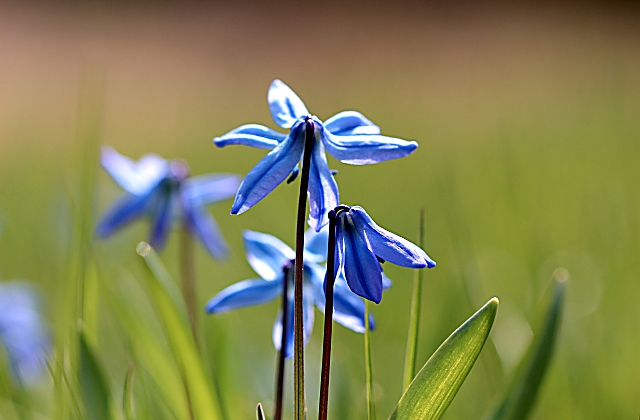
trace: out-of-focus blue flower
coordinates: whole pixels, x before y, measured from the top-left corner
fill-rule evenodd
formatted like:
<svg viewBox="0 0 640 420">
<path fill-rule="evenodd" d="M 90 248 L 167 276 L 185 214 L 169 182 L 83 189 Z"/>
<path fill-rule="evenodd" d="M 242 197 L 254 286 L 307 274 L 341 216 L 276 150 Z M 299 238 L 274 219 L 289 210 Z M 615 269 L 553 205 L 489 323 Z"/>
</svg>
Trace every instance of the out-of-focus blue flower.
<svg viewBox="0 0 640 420">
<path fill-rule="evenodd" d="M 376 303 L 380 303 L 384 287 L 382 270 L 380 262 L 386 261 L 400 266 L 412 268 L 432 268 L 437 264 L 420 248 L 407 240 L 385 230 L 377 225 L 361 207 L 357 206 L 352 207 L 340 206 L 336 212 L 336 263 L 334 268 L 336 275 L 344 275 L 349 288 L 356 294 Z"/>
<path fill-rule="evenodd" d="M 225 174 L 211 174 L 189 177 L 189 169 L 185 162 L 179 159 L 166 160 L 155 154 L 146 154 L 137 162 L 116 152 L 113 148 L 104 146 L 101 151 L 101 163 L 110 176 L 126 191 L 99 221 L 97 228 L 98 235 L 103 238 L 108 236 L 121 227 L 140 217 L 148 217 L 151 223 L 150 244 L 158 249 L 163 246 L 174 219 L 180 218 L 192 235 L 196 236 L 214 257 L 223 258 L 228 252 L 227 246 L 214 219 L 206 210 L 205 205 L 233 197 L 240 183 L 240 176 Z"/>
<path fill-rule="evenodd" d="M 4 347 L 11 373 L 16 381 L 21 384 L 28 385 L 33 384 L 43 377 L 45 370 L 45 360 L 50 351 L 51 343 L 49 332 L 40 313 L 40 301 L 35 289 L 25 282 L 13 281 L 0 283 L 0 345 Z"/>
<path fill-rule="evenodd" d="M 247 259 L 252 268 L 261 278 L 242 281 L 227 287 L 208 302 L 206 306 L 206 313 L 220 313 L 247 306 L 265 303 L 281 296 L 285 278 L 285 267 L 293 267 L 292 261 L 295 257 L 295 251 L 272 235 L 246 230 L 243 235 Z M 303 303 L 304 325 L 304 344 L 308 342 L 313 327 L 314 317 L 314 305 L 324 312 L 325 298 L 323 285 L 326 268 L 318 264 L 326 260 L 328 233 L 325 229 L 316 234 L 313 230 L 307 231 L 305 239 L 304 258 Z M 342 278 L 337 278 L 334 293 L 334 320 L 356 332 L 363 333 L 365 329 L 364 322 L 364 302 L 351 292 Z M 293 356 L 294 336 L 294 299 L 293 276 L 289 275 L 287 332 L 285 357 Z M 280 350 L 282 331 L 282 314 L 280 311 L 273 329 L 273 341 L 276 349 Z M 372 330 L 374 317 L 370 316 Z M 385 286 L 391 285 L 387 278 Z"/>
<path fill-rule="evenodd" d="M 310 205 L 309 223 L 317 232 L 328 223 L 327 213 L 339 203 L 338 187 L 328 166 L 325 151 L 344 163 L 358 165 L 371 164 L 403 157 L 413 152 L 418 146 L 416 142 L 382 136 L 379 127 L 355 110 L 341 112 L 323 122 L 315 116 L 310 115 L 301 99 L 286 85 L 281 80 L 274 80 L 271 85 L 268 94 L 268 101 L 273 119 L 281 128 L 290 129 L 288 136 L 261 125 L 253 124 L 243 125 L 220 137 L 214 139 L 215 145 L 222 147 L 233 144 L 239 144 L 271 151 L 247 174 L 237 193 L 231 212 L 233 214 L 241 214 L 250 208 L 267 195 L 294 171 L 303 153 L 305 141 L 305 126 L 310 123 L 314 127 L 315 139 L 311 159 L 309 185 L 308 190 Z"/>
</svg>

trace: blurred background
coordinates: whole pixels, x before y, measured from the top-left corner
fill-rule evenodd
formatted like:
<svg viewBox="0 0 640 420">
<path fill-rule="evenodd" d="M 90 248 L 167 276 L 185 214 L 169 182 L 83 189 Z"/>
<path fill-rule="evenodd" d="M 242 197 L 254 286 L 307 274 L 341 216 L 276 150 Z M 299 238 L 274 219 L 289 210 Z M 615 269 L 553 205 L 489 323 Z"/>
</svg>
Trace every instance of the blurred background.
<svg viewBox="0 0 640 420">
<path fill-rule="evenodd" d="M 354 2 L 320 4 L 233 2 L 224 3 L 29 2 L 0 2 L 0 280 L 29 279 L 42 286 L 46 316 L 55 330 L 56 297 L 67 279 L 75 195 L 83 162 L 82 124 L 88 102 L 99 141 L 135 159 L 148 152 L 186 159 L 195 174 L 218 172 L 247 173 L 266 152 L 244 147 L 216 148 L 210 139 L 246 122 L 273 126 L 266 100 L 267 87 L 277 77 L 299 94 L 311 112 L 323 120 L 342 110 L 356 109 L 381 126 L 384 134 L 418 141 L 421 147 L 408 159 L 361 167 L 344 165 L 331 158 L 344 204 L 362 205 L 382 227 L 416 241 L 420 208 L 426 209 L 426 250 L 439 264 L 426 273 L 418 360 L 421 365 L 452 331 L 493 295 L 501 299 L 500 311 L 489 343 L 444 418 L 477 419 L 497 402 L 532 338 L 533 317 L 539 301 L 558 267 L 568 271 L 567 303 L 557 350 L 532 417 L 562 419 L 636 418 L 640 412 L 640 304 L 640 184 L 640 6 L 634 2 L 456 2 L 446 5 L 404 2 L 376 5 Z M 275 357 L 270 334 L 279 303 L 200 318 L 221 382 L 230 418 L 251 418 L 258 400 L 271 407 Z M 279 186 L 269 197 L 241 216 L 229 216 L 231 201 L 210 206 L 233 252 L 227 262 L 214 261 L 199 245 L 196 250 L 199 299 L 201 306 L 223 287 L 255 276 L 244 257 L 241 233 L 245 228 L 270 233 L 293 245 L 297 184 Z M 374 311 L 378 327 L 372 338 L 378 417 L 386 418 L 399 400 L 413 272 L 390 265 L 385 269 L 394 284 Z M 339 326 L 335 328 L 331 408 L 332 418 L 366 418 L 362 337 Z M 148 236 L 148 225 L 140 222 L 95 246 L 100 291 L 124 276 L 133 283 L 140 271 L 134 247 Z M 108 299 L 99 299 L 99 356 L 115 386 L 122 383 L 131 355 L 114 319 L 118 318 Z M 307 355 L 308 398 L 311 412 L 315 413 L 321 340 L 320 313 Z M 91 206 L 94 221 L 122 191 L 99 167 Z M 172 273 L 177 273 L 177 234 L 160 254 Z M 130 292 L 144 304 L 145 294 Z"/>
</svg>

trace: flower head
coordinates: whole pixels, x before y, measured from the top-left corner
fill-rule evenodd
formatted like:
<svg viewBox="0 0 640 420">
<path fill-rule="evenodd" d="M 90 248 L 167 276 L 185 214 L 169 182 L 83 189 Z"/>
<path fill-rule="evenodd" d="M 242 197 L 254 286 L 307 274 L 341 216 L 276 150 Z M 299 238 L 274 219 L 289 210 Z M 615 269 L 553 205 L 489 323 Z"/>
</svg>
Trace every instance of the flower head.
<svg viewBox="0 0 640 420">
<path fill-rule="evenodd" d="M 310 115 L 301 99 L 286 85 L 281 80 L 275 80 L 271 85 L 268 94 L 268 101 L 273 119 L 281 128 L 290 129 L 288 136 L 261 125 L 253 124 L 243 125 L 220 137 L 214 139 L 215 145 L 222 147 L 233 144 L 240 144 L 271 151 L 247 174 L 238 191 L 230 213 L 241 214 L 261 200 L 294 171 L 303 153 L 305 141 L 305 132 L 310 125 L 314 132 L 314 141 L 311 159 L 308 191 L 310 204 L 309 224 L 318 232 L 328 222 L 327 213 L 339 203 L 338 187 L 328 166 L 325 151 L 343 163 L 358 165 L 371 164 L 403 157 L 413 152 L 417 147 L 417 143 L 383 136 L 378 126 L 356 111 L 347 111 L 341 112 L 323 122 L 315 116 Z"/>
<path fill-rule="evenodd" d="M 21 384 L 32 384 L 42 377 L 45 371 L 45 360 L 50 350 L 51 342 L 49 331 L 40 313 L 40 303 L 36 290 L 29 284 L 23 282 L 13 281 L 0 283 L 0 335 L 0 345 L 5 348 L 9 365 L 14 378 Z"/>
<path fill-rule="evenodd" d="M 412 268 L 432 268 L 437 264 L 420 248 L 407 240 L 387 231 L 376 224 L 362 208 L 358 206 L 350 207 L 341 205 L 335 209 L 330 217 L 336 217 L 336 263 L 334 269 L 336 276 L 343 275 L 350 289 L 356 294 L 376 303 L 381 301 L 384 286 L 382 269 L 380 262 L 386 261 L 400 266 Z"/>
<path fill-rule="evenodd" d="M 138 218 L 147 217 L 151 220 L 150 244 L 159 249 L 163 246 L 174 219 L 180 218 L 191 233 L 198 237 L 207 250 L 216 258 L 223 258 L 227 252 L 227 246 L 215 221 L 205 208 L 207 204 L 231 198 L 240 184 L 240 179 L 237 175 L 221 174 L 211 174 L 189 177 L 189 169 L 186 163 L 180 159 L 166 160 L 155 154 L 146 154 L 137 162 L 116 152 L 113 148 L 104 146 L 101 151 L 101 162 L 106 171 L 125 191 L 118 201 L 108 210 L 98 223 L 97 232 L 100 237 L 107 237 L 121 227 Z"/>
<path fill-rule="evenodd" d="M 205 309 L 207 313 L 220 313 L 247 306 L 265 303 L 274 299 L 282 294 L 287 269 L 291 267 L 295 254 L 293 250 L 274 236 L 248 230 L 243 233 L 247 259 L 252 268 L 262 278 L 241 281 L 224 289 L 208 302 Z M 327 242 L 327 228 L 318 233 L 310 230 L 306 233 L 304 253 L 303 309 L 304 317 L 304 343 L 308 342 L 313 327 L 314 317 L 314 305 L 324 312 L 325 300 L 323 285 L 326 268 L 318 264 L 326 260 Z M 364 333 L 364 302 L 351 292 L 343 279 L 338 279 L 335 286 L 334 297 L 334 320 L 358 333 Z M 285 357 L 292 357 L 294 342 L 293 307 L 294 301 L 292 276 L 288 276 L 289 285 L 287 299 L 288 300 L 286 342 Z M 282 330 L 282 314 L 280 311 L 273 329 L 273 341 L 276 349 L 280 349 Z M 371 324 L 373 329 L 373 318 L 371 317 Z M 390 282 L 386 280 L 388 288 Z"/>
</svg>

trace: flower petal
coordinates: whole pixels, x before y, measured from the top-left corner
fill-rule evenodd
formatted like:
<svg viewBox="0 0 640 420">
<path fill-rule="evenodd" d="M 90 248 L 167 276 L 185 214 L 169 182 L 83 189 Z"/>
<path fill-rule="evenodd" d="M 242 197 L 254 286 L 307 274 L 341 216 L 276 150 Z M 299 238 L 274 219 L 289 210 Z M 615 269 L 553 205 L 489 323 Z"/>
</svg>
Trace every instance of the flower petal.
<svg viewBox="0 0 640 420">
<path fill-rule="evenodd" d="M 241 182 L 240 176 L 232 174 L 208 174 L 189 178 L 184 181 L 181 187 L 181 191 L 182 195 L 190 200 L 196 200 L 203 204 L 207 204 L 228 199 L 234 196 Z"/>
<path fill-rule="evenodd" d="M 202 203 L 198 200 L 191 200 L 183 195 L 182 202 L 183 215 L 191 233 L 196 235 L 204 246 L 211 254 L 215 259 L 224 259 L 228 254 L 228 247 L 215 220 L 207 211 Z"/>
<path fill-rule="evenodd" d="M 325 261 L 327 257 L 328 237 L 329 231 L 327 226 L 326 226 L 318 232 L 313 229 L 308 229 L 305 233 L 304 244 L 304 260 L 311 262 L 321 262 Z"/>
<path fill-rule="evenodd" d="M 352 330 L 359 333 L 364 333 L 365 328 L 364 323 L 364 304 L 363 300 L 352 292 L 349 288 L 344 278 L 344 274 L 340 272 L 334 284 L 334 310 L 333 317 L 335 321 Z M 313 278 L 312 282 L 316 306 L 325 314 L 326 298 L 323 285 L 325 281 L 323 276 L 327 271 L 323 269 L 310 270 L 313 274 Z M 371 330 L 374 330 L 374 319 L 370 313 L 370 320 Z M 312 265 L 316 267 L 320 267 L 316 264 Z"/>
<path fill-rule="evenodd" d="M 248 230 L 244 230 L 243 235 L 247 260 L 256 273 L 266 280 L 272 280 L 278 278 L 282 275 L 284 266 L 295 258 L 295 252 L 289 247 L 277 238 L 271 235 Z"/>
<path fill-rule="evenodd" d="M 321 142 L 317 141 L 314 147 L 311 158 L 308 189 L 310 210 L 309 215 L 309 224 L 314 230 L 318 231 L 328 223 L 328 212 L 339 204 L 339 196 L 338 187 L 327 163 L 324 147 Z"/>
<path fill-rule="evenodd" d="M 353 225 L 347 212 L 338 214 L 339 220 L 337 227 L 337 239 L 344 242 L 344 256 L 342 257 L 344 266 L 344 274 L 350 289 L 356 294 L 376 303 L 380 303 L 382 296 L 382 281 L 380 265 L 376 257 L 371 250 L 366 237 L 360 236 Z"/>
<path fill-rule="evenodd" d="M 301 99 L 284 83 L 277 79 L 272 82 L 268 92 L 268 101 L 272 117 L 277 124 L 284 128 L 290 128 L 298 118 L 310 114 Z"/>
<path fill-rule="evenodd" d="M 243 145 L 260 149 L 271 150 L 273 149 L 286 138 L 286 135 L 275 131 L 265 126 L 256 124 L 245 124 L 223 135 L 213 139 L 215 145 L 219 147 L 224 147 L 230 145 Z"/>
<path fill-rule="evenodd" d="M 162 249 L 164 245 L 171 226 L 172 218 L 171 210 L 172 202 L 172 196 L 159 196 L 156 204 L 154 204 L 152 208 L 153 212 L 151 231 L 149 243 L 157 250 Z"/>
<path fill-rule="evenodd" d="M 231 210 L 231 214 L 240 214 L 246 211 L 266 196 L 278 185 L 288 177 L 298 161 L 300 160 L 304 146 L 304 122 L 298 122 L 293 127 L 288 137 L 267 155 L 249 172 L 240 186 Z"/>
<path fill-rule="evenodd" d="M 139 196 L 128 193 L 124 193 L 118 200 L 106 213 L 99 221 L 96 230 L 98 236 L 104 238 L 110 235 L 116 230 L 144 214 L 154 194 L 152 192 L 145 195 Z"/>
<path fill-rule="evenodd" d="M 369 216 L 362 207 L 354 206 L 348 211 L 353 221 L 356 230 L 362 234 L 367 238 L 374 253 L 383 259 L 396 265 L 413 268 L 433 268 L 436 264 L 423 250 L 416 245 L 401 237 L 385 230 L 377 225 Z"/>
<path fill-rule="evenodd" d="M 126 191 L 135 195 L 142 195 L 147 193 L 150 189 L 156 185 L 166 176 L 168 169 L 168 162 L 160 156 L 153 154 L 144 155 L 138 162 L 120 154 L 114 149 L 108 146 L 101 147 L 101 164 L 113 179 L 117 183 Z"/>
<path fill-rule="evenodd" d="M 364 320 L 364 312 L 365 308 L 364 301 L 350 290 L 342 274 L 337 278 L 334 288 L 334 320 L 346 327 L 358 333 L 364 333 L 365 329 Z M 376 327 L 373 316 L 370 312 L 369 316 L 370 326 L 370 331 Z"/>
<path fill-rule="evenodd" d="M 220 313 L 248 306 L 265 303 L 276 298 L 281 293 L 282 287 L 282 278 L 272 281 L 267 281 L 260 279 L 247 280 L 236 283 L 224 289 L 208 302 L 205 307 L 206 313 Z"/>
<path fill-rule="evenodd" d="M 344 136 L 353 135 L 377 135 L 381 134 L 380 128 L 360 113 L 356 111 L 344 111 L 335 115 L 324 122 L 324 127 L 334 135 Z"/>
<path fill-rule="evenodd" d="M 419 146 L 416 142 L 378 135 L 353 135 L 341 136 L 332 134 L 326 129 L 320 126 L 320 131 L 322 140 L 329 154 L 344 163 L 356 165 L 372 164 L 403 157 L 412 153 Z"/>
</svg>

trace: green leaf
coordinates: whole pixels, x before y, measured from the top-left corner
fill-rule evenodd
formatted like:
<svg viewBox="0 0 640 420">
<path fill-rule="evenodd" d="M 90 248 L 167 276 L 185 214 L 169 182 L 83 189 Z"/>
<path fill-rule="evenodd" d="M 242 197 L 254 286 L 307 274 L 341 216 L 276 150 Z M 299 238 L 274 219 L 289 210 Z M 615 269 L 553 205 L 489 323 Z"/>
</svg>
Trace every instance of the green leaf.
<svg viewBox="0 0 640 420">
<path fill-rule="evenodd" d="M 183 301 L 175 284 L 156 253 L 149 244 L 142 242 L 137 246 L 137 252 L 144 260 L 149 271 L 148 280 L 148 285 L 155 308 L 161 321 L 172 351 L 180 367 L 194 419 L 209 419 L 213 420 L 221 418 L 219 403 L 212 398 L 214 394 L 205 374 L 205 370 L 194 340 Z"/>
<path fill-rule="evenodd" d="M 123 408 L 126 420 L 136 420 L 135 409 L 135 405 L 133 391 L 133 385 L 135 370 L 135 363 L 130 363 L 126 374 L 123 392 Z"/>
<path fill-rule="evenodd" d="M 405 356 L 405 360 L 403 382 L 403 391 L 406 391 L 415 376 L 415 367 L 418 343 L 418 338 L 420 315 L 421 310 L 423 269 L 417 269 L 414 273 L 413 287 L 410 313 L 409 318 L 409 325 Z M 424 238 L 425 212 L 423 207 L 420 212 L 420 219 L 418 241 L 418 247 L 424 248 Z"/>
<path fill-rule="evenodd" d="M 258 403 L 257 408 L 257 420 L 266 420 L 263 409 L 261 403 Z"/>
<path fill-rule="evenodd" d="M 486 341 L 496 316 L 498 305 L 498 298 L 493 298 L 448 337 L 424 365 L 400 400 L 396 408 L 390 417 L 390 420 L 398 420 L 439 419 L 444 413 L 469 373 Z"/>
<path fill-rule="evenodd" d="M 512 383 L 505 397 L 492 415 L 486 418 L 494 420 L 525 420 L 534 406 L 539 389 L 551 360 L 559 331 L 564 299 L 565 280 L 569 277 L 566 271 L 556 270 L 556 279 L 549 305 L 542 323 L 542 327 L 531 345 L 527 354 L 522 360 Z"/>
<path fill-rule="evenodd" d="M 97 420 L 110 419 L 109 404 L 111 400 L 110 393 L 102 372 L 92 350 L 89 346 L 83 333 L 79 333 L 80 355 L 80 370 L 79 381 L 83 396 L 85 412 L 88 419 Z"/>
</svg>

